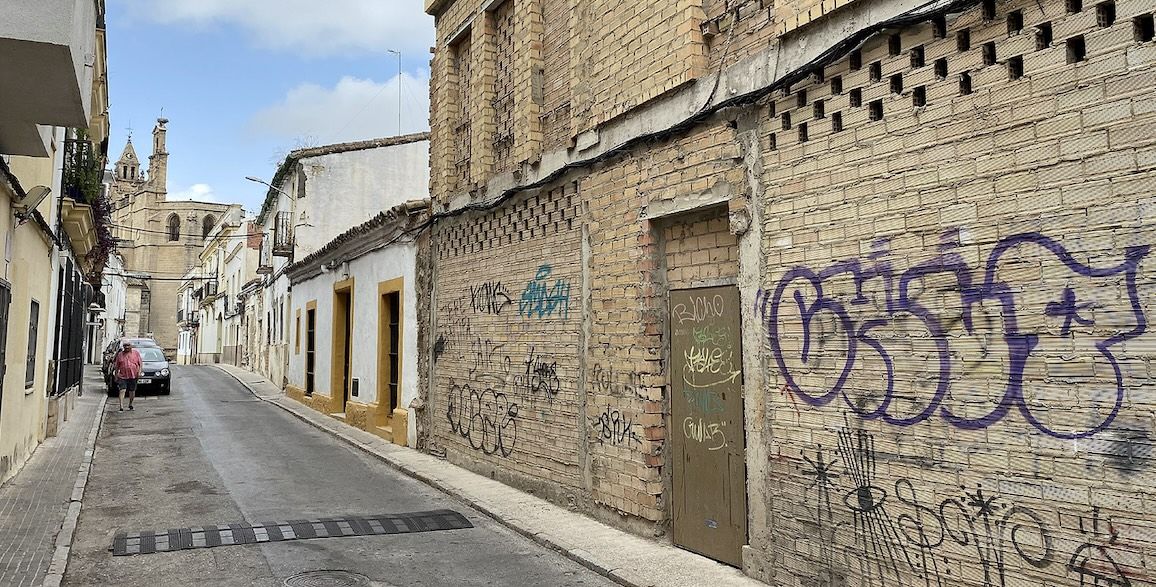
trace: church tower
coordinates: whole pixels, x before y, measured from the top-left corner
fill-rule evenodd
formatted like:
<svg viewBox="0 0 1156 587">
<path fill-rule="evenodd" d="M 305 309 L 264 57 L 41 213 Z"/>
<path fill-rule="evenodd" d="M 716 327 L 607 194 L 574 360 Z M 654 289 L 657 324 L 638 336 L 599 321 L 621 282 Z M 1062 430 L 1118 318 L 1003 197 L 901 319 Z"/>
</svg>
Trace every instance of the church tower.
<svg viewBox="0 0 1156 587">
<path fill-rule="evenodd" d="M 153 191 L 162 194 L 167 193 L 167 162 L 168 154 L 166 144 L 166 139 L 168 118 L 158 118 L 157 123 L 153 130 L 153 145 L 152 154 L 149 158 L 149 177 L 151 185 Z"/>
<path fill-rule="evenodd" d="M 115 180 L 119 181 L 134 182 L 140 179 L 141 175 L 140 162 L 138 158 L 130 136 L 122 153 L 115 165 Z"/>
</svg>

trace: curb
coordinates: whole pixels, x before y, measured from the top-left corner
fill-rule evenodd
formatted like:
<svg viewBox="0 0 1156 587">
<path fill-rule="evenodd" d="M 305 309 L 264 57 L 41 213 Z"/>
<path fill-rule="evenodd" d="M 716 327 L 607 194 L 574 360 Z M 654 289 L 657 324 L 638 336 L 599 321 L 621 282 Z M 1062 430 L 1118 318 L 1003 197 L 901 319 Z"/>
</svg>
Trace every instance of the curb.
<svg viewBox="0 0 1156 587">
<path fill-rule="evenodd" d="M 583 567 L 624 587 L 654 587 L 649 583 L 637 583 L 617 574 L 615 569 L 604 566 L 590 553 L 577 549 L 572 550 L 537 531 L 517 525 L 511 521 L 501 517 L 478 500 L 472 498 L 447 485 L 395 460 L 389 456 L 376 451 L 357 439 L 345 434 L 340 430 L 329 428 L 278 402 L 261 396 L 238 376 L 223 368 L 213 365 L 218 370 L 228 375 L 248 390 L 254 397 L 280 408 L 309 425 L 351 445 L 374 457 L 402 473 L 462 502 L 510 530 L 556 552 L 577 563 Z"/>
<path fill-rule="evenodd" d="M 97 415 L 87 438 L 85 453 L 77 475 L 67 512 L 54 544 L 54 552 L 42 587 L 59 587 L 65 574 L 74 536 L 82 506 L 82 500 L 92 465 L 96 441 L 102 426 L 108 395 L 103 393 L 97 408 Z"/>
</svg>

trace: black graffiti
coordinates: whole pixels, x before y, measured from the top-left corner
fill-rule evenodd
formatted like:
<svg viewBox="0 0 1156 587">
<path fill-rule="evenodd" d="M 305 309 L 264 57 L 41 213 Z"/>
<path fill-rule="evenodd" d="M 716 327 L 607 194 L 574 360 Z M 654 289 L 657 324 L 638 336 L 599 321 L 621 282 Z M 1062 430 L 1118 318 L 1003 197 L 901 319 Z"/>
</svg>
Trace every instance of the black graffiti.
<svg viewBox="0 0 1156 587">
<path fill-rule="evenodd" d="M 518 404 L 511 402 L 506 395 L 488 388 L 482 391 L 475 391 L 467 384 L 461 385 L 451 384 L 447 412 L 447 419 L 452 430 L 468 441 L 471 447 L 488 455 L 500 454 L 508 458 L 516 448 L 517 432 Z"/>
<path fill-rule="evenodd" d="M 444 353 L 446 348 L 446 339 L 443 334 L 439 334 L 434 344 L 433 349 L 433 358 L 435 363 Z"/>
<path fill-rule="evenodd" d="M 1044 568 L 1052 563 L 1053 551 L 1051 535 L 1040 514 L 1025 506 L 1007 504 L 998 496 L 985 493 L 981 485 L 973 491 L 964 490 L 964 496 L 946 499 L 939 505 L 939 519 L 946 535 L 957 544 L 974 548 L 983 571 L 985 587 L 1008 586 L 1005 556 L 1010 553 L 1008 546 L 1025 562 L 1037 568 Z M 1038 540 L 1030 541 L 1026 539 L 1032 535 Z"/>
<path fill-rule="evenodd" d="M 597 363 L 591 368 L 588 385 L 590 390 L 596 394 L 617 397 L 637 397 L 642 386 L 642 375 L 638 373 L 629 371 L 616 371 L 613 366 L 607 366 Z"/>
<path fill-rule="evenodd" d="M 855 486 L 843 496 L 843 504 L 854 514 L 854 532 L 857 545 L 864 552 L 873 555 L 859 558 L 860 573 L 867 584 L 887 587 L 903 584 L 903 575 L 900 570 L 898 555 L 907 556 L 907 552 L 898 548 L 899 534 L 886 510 L 887 494 L 885 489 L 875 484 L 876 470 L 876 459 L 873 437 L 862 430 L 854 432 L 844 429 L 839 434 L 839 454 L 849 477 Z M 912 567 L 911 560 L 907 558 L 908 566 Z"/>
<path fill-rule="evenodd" d="M 524 372 L 514 377 L 514 388 L 532 399 L 542 396 L 549 400 L 554 400 L 560 390 L 560 381 L 557 373 L 558 369 L 557 362 L 543 355 L 537 353 L 533 346 L 524 361 Z"/>
<path fill-rule="evenodd" d="M 499 315 L 504 308 L 512 303 L 507 291 L 500 281 L 483 283 L 477 286 L 470 286 L 471 307 L 476 313 Z"/>
<path fill-rule="evenodd" d="M 624 416 L 620 410 L 608 406 L 591 424 L 599 442 L 607 442 L 618 445 L 629 440 L 639 444 L 641 440 L 633 430 L 634 424 L 633 419 Z"/>
<path fill-rule="evenodd" d="M 475 336 L 470 345 L 471 365 L 468 370 L 471 379 L 476 381 L 482 379 L 491 378 L 500 383 L 507 383 L 505 378 L 510 372 L 510 366 L 511 362 L 509 356 L 502 355 L 501 351 L 505 345 L 495 343 L 490 339 L 484 339 Z"/>
<path fill-rule="evenodd" d="M 1068 569 L 1080 576 L 1080 586 L 1109 587 L 1131 587 L 1131 582 L 1122 569 L 1112 556 L 1109 548 L 1118 541 L 1118 533 L 1110 520 L 1105 521 L 1106 533 L 1101 527 L 1101 519 L 1099 508 L 1095 506 L 1090 529 L 1086 528 L 1084 518 L 1081 516 L 1079 525 L 1081 533 L 1093 535 L 1093 541 L 1084 543 L 1075 550 L 1067 565 Z"/>
</svg>

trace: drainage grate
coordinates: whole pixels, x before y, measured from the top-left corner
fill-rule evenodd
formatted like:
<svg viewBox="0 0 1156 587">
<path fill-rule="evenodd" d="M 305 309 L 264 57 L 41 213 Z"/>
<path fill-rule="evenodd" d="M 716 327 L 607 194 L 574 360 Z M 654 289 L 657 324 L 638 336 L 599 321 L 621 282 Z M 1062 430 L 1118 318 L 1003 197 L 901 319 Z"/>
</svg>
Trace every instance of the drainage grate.
<svg viewBox="0 0 1156 587">
<path fill-rule="evenodd" d="M 472 528 L 472 524 L 460 513 L 450 510 L 367 516 L 333 517 L 310 520 L 294 520 L 283 522 L 267 522 L 257 525 L 240 523 L 211 526 L 115 534 L 111 550 L 114 556 L 121 556 L 240 544 L 247 544 L 318 538 L 371 535 L 382 535 Z"/>
<path fill-rule="evenodd" d="M 334 570 L 318 570 L 301 573 L 287 578 L 283 582 L 284 587 L 371 587 L 373 584 L 367 576 L 346 571 Z"/>
</svg>

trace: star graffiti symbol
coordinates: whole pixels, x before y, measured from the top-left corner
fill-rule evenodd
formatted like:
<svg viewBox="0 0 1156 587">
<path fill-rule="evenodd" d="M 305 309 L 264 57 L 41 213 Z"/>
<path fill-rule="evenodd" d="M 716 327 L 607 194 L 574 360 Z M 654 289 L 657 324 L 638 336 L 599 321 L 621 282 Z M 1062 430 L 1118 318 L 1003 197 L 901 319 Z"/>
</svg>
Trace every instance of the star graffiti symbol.
<svg viewBox="0 0 1156 587">
<path fill-rule="evenodd" d="M 1065 287 L 1060 301 L 1048 302 L 1045 309 L 1045 315 L 1053 317 L 1062 317 L 1064 321 L 1061 331 L 1061 335 L 1066 336 L 1070 333 L 1073 322 L 1082 326 L 1090 326 L 1094 324 L 1094 320 L 1081 316 L 1080 311 L 1094 308 L 1095 304 L 1091 302 L 1077 303 L 1075 291 L 1070 287 Z"/>
<path fill-rule="evenodd" d="M 830 484 L 832 480 L 840 476 L 832 470 L 836 460 L 825 461 L 823 457 L 821 449 L 815 451 L 815 459 L 813 460 L 804 454 L 802 457 L 810 466 L 810 470 L 802 470 L 803 474 L 813 477 L 815 479 L 808 485 L 808 489 L 817 485 L 826 486 Z"/>
<path fill-rule="evenodd" d="M 964 491 L 968 498 L 968 505 L 976 510 L 979 515 L 987 517 L 995 513 L 1001 506 L 997 504 L 998 496 L 985 497 L 982 488 L 978 488 L 974 494 Z"/>
</svg>

